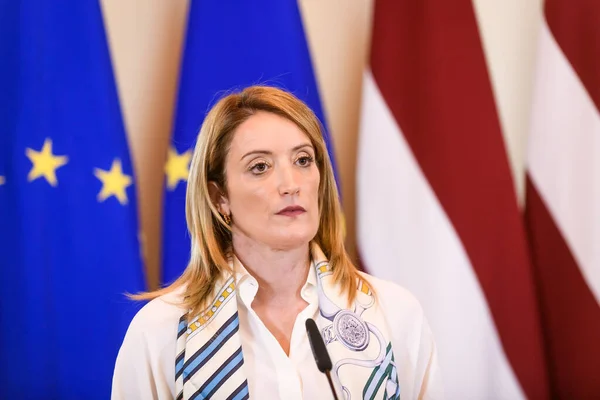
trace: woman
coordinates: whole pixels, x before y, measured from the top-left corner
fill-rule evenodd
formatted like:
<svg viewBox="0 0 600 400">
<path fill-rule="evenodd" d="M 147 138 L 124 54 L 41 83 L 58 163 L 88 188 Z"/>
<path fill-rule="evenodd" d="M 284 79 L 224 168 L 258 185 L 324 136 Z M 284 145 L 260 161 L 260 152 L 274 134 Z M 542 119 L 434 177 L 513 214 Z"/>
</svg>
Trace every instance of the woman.
<svg viewBox="0 0 600 400">
<path fill-rule="evenodd" d="M 186 213 L 192 248 L 190 261 L 183 275 L 168 288 L 136 297 L 150 300 L 132 321 L 117 358 L 113 382 L 112 399 L 245 399 L 310 399 L 333 398 L 326 376 L 318 371 L 305 331 L 305 322 L 309 317 L 317 321 L 333 363 L 332 376 L 339 398 L 402 399 L 440 398 L 441 388 L 435 344 L 418 302 L 403 288 L 357 271 L 344 249 L 340 206 L 334 176 L 318 120 L 307 106 L 287 92 L 270 87 L 251 87 L 221 99 L 208 113 L 201 128 L 190 169 L 186 199 Z"/>
</svg>

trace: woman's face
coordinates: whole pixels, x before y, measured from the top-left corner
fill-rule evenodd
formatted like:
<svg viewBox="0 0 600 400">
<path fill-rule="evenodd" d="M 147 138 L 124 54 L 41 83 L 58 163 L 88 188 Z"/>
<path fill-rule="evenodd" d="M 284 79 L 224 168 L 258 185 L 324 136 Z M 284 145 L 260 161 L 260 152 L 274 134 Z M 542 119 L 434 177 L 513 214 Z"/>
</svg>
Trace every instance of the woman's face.
<svg viewBox="0 0 600 400">
<path fill-rule="evenodd" d="M 304 245 L 314 238 L 318 230 L 319 222 L 318 197 L 320 174 L 315 161 L 315 151 L 308 137 L 292 122 L 275 114 L 264 112 L 257 112 L 238 127 L 233 137 L 225 168 L 228 196 L 221 198 L 219 206 L 221 212 L 230 214 L 233 220 L 232 227 L 234 235 L 241 234 L 255 241 L 276 249 L 289 249 Z"/>
</svg>

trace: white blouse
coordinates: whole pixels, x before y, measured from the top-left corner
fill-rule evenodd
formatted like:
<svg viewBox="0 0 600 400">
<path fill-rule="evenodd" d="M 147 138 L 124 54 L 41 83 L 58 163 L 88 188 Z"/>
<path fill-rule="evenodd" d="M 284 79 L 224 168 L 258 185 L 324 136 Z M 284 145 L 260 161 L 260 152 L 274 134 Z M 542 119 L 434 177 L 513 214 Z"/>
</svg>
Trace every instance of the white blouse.
<svg viewBox="0 0 600 400">
<path fill-rule="evenodd" d="M 238 312 L 240 325 L 240 335 L 244 360 L 243 368 L 248 381 L 250 399 L 277 399 L 308 400 L 333 398 L 325 375 L 317 369 L 306 333 L 304 321 L 308 318 L 316 319 L 318 310 L 315 270 L 311 267 L 300 296 L 309 304 L 297 317 L 292 332 L 289 357 L 252 308 L 252 302 L 258 290 L 258 282 L 240 265 L 241 270 L 236 271 Z M 175 399 L 175 367 L 177 330 L 179 319 L 184 312 L 178 305 L 183 291 L 179 290 L 153 300 L 143 307 L 131 322 L 117 358 L 113 377 L 112 400 Z M 394 354 L 398 367 L 398 375 L 402 399 L 443 399 L 443 393 L 435 343 L 420 305 L 410 293 L 398 285 L 364 274 L 376 294 L 389 326 Z"/>
</svg>

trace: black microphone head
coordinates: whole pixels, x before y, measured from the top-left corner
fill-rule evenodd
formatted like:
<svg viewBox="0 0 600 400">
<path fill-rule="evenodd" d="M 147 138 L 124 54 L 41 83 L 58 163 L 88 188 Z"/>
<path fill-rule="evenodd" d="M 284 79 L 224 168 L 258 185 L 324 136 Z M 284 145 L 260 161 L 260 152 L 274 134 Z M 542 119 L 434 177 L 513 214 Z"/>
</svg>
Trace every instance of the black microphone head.
<svg viewBox="0 0 600 400">
<path fill-rule="evenodd" d="M 319 370 L 324 373 L 332 369 L 332 363 L 321 335 L 317 326 L 314 320 L 310 318 L 308 318 L 305 323 L 306 328 L 309 340 L 315 361 Z"/>
</svg>

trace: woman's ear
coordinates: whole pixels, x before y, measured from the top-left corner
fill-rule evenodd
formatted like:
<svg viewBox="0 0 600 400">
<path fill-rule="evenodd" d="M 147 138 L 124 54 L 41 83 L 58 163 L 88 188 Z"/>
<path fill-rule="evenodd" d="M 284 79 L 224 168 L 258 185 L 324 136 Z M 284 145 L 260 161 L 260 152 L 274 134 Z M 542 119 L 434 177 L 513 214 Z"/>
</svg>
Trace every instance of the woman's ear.
<svg viewBox="0 0 600 400">
<path fill-rule="evenodd" d="M 217 183 L 211 180 L 208 185 L 209 193 L 212 202 L 221 214 L 228 215 L 228 217 L 231 213 L 229 205 L 229 201 Z"/>
</svg>

